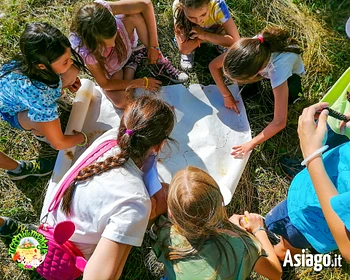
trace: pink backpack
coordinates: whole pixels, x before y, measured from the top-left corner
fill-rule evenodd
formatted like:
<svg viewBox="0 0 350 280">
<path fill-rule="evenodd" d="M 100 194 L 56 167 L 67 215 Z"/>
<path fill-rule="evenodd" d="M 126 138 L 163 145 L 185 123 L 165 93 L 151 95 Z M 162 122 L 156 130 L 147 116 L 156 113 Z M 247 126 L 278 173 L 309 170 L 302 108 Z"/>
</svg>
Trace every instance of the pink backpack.
<svg viewBox="0 0 350 280">
<path fill-rule="evenodd" d="M 44 223 L 39 226 L 38 231 L 41 234 L 47 239 L 48 251 L 44 261 L 38 266 L 36 270 L 44 279 L 51 280 L 73 280 L 79 277 L 83 272 L 87 262 L 82 253 L 69 239 L 73 234 L 75 230 L 75 226 L 73 222 L 69 221 L 63 221 L 52 227 Z M 44 218 L 51 212 L 57 208 L 65 191 L 81 169 L 93 162 L 106 152 L 117 144 L 116 140 L 108 140 L 101 143 L 76 166 L 64 180 L 55 195 L 48 209 L 48 213 Z"/>
</svg>

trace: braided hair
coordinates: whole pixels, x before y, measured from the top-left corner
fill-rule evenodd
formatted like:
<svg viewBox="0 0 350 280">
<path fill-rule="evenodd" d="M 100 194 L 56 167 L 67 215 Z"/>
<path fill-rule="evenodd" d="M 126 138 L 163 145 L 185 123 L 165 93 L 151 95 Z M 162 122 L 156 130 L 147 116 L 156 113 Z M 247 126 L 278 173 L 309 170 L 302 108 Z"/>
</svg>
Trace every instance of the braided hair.
<svg viewBox="0 0 350 280">
<path fill-rule="evenodd" d="M 110 157 L 103 161 L 93 163 L 81 170 L 71 184 L 64 193 L 61 209 L 66 215 L 71 213 L 70 205 L 72 200 L 74 190 L 77 183 L 90 180 L 95 176 L 112 169 L 121 167 L 131 158 L 134 160 L 143 160 L 150 148 L 161 144 L 165 139 L 172 140 L 169 136 L 174 126 L 175 120 L 175 116 L 173 111 L 169 105 L 161 99 L 147 95 L 138 98 L 126 108 L 121 120 L 118 132 L 117 140 L 120 151 L 117 155 Z"/>
</svg>

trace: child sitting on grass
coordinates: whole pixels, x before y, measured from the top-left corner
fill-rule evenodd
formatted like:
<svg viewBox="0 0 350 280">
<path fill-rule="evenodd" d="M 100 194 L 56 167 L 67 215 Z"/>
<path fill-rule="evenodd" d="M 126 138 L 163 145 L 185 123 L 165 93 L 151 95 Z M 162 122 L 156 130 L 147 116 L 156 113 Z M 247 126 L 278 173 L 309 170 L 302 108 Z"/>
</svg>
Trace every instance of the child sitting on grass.
<svg viewBox="0 0 350 280">
<path fill-rule="evenodd" d="M 242 222 L 243 228 L 233 223 L 236 217 L 232 216 L 229 220 L 223 204 L 223 198 L 218 185 L 210 175 L 198 168 L 189 166 L 175 174 L 169 187 L 168 200 L 168 211 L 169 221 L 162 215 L 152 228 L 158 237 L 154 249 L 158 258 L 165 266 L 165 274 L 168 280 L 181 279 L 201 280 L 206 279 L 247 279 L 253 269 L 258 273 L 270 279 L 281 279 L 281 267 L 264 228 L 262 216 L 246 212 Z"/>
<path fill-rule="evenodd" d="M 142 88 L 152 91 L 157 91 L 162 83 L 155 79 L 146 77 L 137 79 L 134 79 L 134 75 L 143 58 L 148 57 L 152 73 L 157 76 L 164 76 L 177 83 L 182 83 L 188 79 L 187 74 L 180 72 L 172 66 L 169 60 L 163 57 L 159 48 L 155 18 L 152 2 L 147 0 L 124 0 L 114 2 L 98 1 L 85 5 L 79 9 L 73 19 L 71 30 L 70 41 L 77 52 L 81 54 L 87 66 L 100 86 L 104 89 L 105 93 L 115 106 L 119 108 L 124 108 L 130 100 L 126 90 L 136 88 Z M 144 47 L 135 49 L 137 42 L 137 37 L 135 33 L 135 29 Z"/>
<path fill-rule="evenodd" d="M 177 45 L 181 53 L 181 68 L 184 70 L 191 70 L 194 65 L 195 50 L 202 43 L 208 42 L 217 45 L 219 52 L 225 51 L 225 47 L 231 46 L 235 41 L 239 40 L 239 34 L 236 26 L 231 16 L 228 8 L 224 0 L 175 0 L 173 3 L 173 8 L 175 35 Z"/>
<path fill-rule="evenodd" d="M 229 50 L 224 54 L 213 60 L 209 67 L 213 77 L 221 92 L 225 96 L 229 96 L 230 92 L 224 82 L 221 68 L 223 65 L 223 71 L 228 78 L 233 81 L 242 84 L 246 84 L 258 81 L 265 78 L 270 80 L 274 97 L 274 117 L 267 127 L 250 141 L 241 145 L 233 147 L 232 155 L 235 157 L 240 157 L 248 155 L 256 146 L 272 137 L 284 128 L 287 122 L 288 104 L 294 101 L 302 91 L 301 86 L 301 80 L 300 76 L 304 74 L 304 66 L 300 55 L 301 50 L 297 44 L 295 39 L 291 38 L 289 32 L 276 28 L 267 28 L 254 38 L 243 38 L 231 46 Z M 230 94 L 231 102 L 236 102 Z"/>
<path fill-rule="evenodd" d="M 26 25 L 25 29 L 20 38 L 20 53 L 9 62 L 3 65 L 0 71 L 0 115 L 3 121 L 8 122 L 11 126 L 20 130 L 30 130 L 38 140 L 48 142 L 54 149 L 61 150 L 80 144 L 86 144 L 87 138 L 83 132 L 73 135 L 64 135 L 62 131 L 58 111 L 58 106 L 56 102 L 62 95 L 62 88 L 68 88 L 74 91 L 79 88 L 80 82 L 77 76 L 79 70 L 85 70 L 83 62 L 77 53 L 71 47 L 68 38 L 61 33 L 58 29 L 46 23 L 31 23 Z M 28 176 L 42 176 L 48 174 L 53 165 L 41 160 L 33 162 L 22 162 L 13 169 L 8 170 L 7 174 L 14 180 L 22 179 Z M 4 155 L 3 158 L 14 168 L 14 163 Z"/>
</svg>

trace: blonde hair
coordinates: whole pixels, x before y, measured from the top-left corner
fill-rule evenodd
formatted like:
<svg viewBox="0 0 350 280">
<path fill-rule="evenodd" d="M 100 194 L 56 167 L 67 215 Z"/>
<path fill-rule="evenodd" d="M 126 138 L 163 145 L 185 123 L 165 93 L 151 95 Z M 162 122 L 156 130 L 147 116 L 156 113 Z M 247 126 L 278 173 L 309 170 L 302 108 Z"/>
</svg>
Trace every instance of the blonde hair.
<svg viewBox="0 0 350 280">
<path fill-rule="evenodd" d="M 229 259 L 227 253 L 228 248 L 234 249 L 227 240 L 222 237 L 222 233 L 228 230 L 241 239 L 247 249 L 247 241 L 252 240 L 261 252 L 261 245 L 256 238 L 249 234 L 244 230 L 230 222 L 223 204 L 223 198 L 218 185 L 214 179 L 206 172 L 196 167 L 188 166 L 175 174 L 169 186 L 168 200 L 169 218 L 177 232 L 186 238 L 188 242 L 187 246 L 179 248 L 171 247 L 167 257 L 171 260 L 177 260 L 198 254 L 204 244 L 208 240 L 212 240 L 221 252 L 225 255 L 228 267 L 232 267 L 233 275 L 236 269 L 231 265 L 236 263 L 235 260 Z M 218 266 L 213 277 L 218 273 Z M 220 254 L 219 259 L 223 258 Z"/>
</svg>

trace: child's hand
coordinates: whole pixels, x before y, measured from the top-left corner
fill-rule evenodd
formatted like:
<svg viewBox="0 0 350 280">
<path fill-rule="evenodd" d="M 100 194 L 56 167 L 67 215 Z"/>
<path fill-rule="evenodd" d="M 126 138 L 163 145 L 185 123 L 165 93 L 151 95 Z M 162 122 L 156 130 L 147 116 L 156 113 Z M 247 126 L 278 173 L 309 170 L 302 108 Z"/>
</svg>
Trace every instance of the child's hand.
<svg viewBox="0 0 350 280">
<path fill-rule="evenodd" d="M 235 214 L 233 215 L 229 218 L 229 220 L 230 222 L 242 228 L 242 229 L 246 229 L 243 226 L 242 219 L 246 218 L 245 217 L 244 215 L 239 215 Z"/>
<path fill-rule="evenodd" d="M 233 155 L 235 159 L 236 158 L 241 158 L 247 156 L 251 150 L 255 148 L 255 145 L 254 145 L 251 141 L 247 142 L 242 145 L 232 147 L 232 150 L 231 155 Z"/>
<path fill-rule="evenodd" d="M 154 92 L 159 90 L 161 86 L 162 82 L 153 78 L 148 78 L 148 87 L 144 89 L 146 89 L 150 91 L 150 92 Z"/>
<path fill-rule="evenodd" d="M 321 146 L 327 130 L 327 126 L 326 122 L 327 118 L 326 110 L 323 110 L 319 116 L 317 126 L 314 120 L 315 115 L 317 111 L 319 111 L 328 106 L 328 103 L 322 102 L 323 103 L 318 103 L 304 109 L 302 114 L 299 118 L 298 125 L 298 133 L 300 141 L 300 146 L 303 153 L 304 158 L 306 158 L 320 148 Z"/>
<path fill-rule="evenodd" d="M 151 47 L 149 48 L 148 49 L 148 60 L 149 64 L 156 64 L 158 59 L 160 58 L 160 52 L 157 48 Z"/>
<path fill-rule="evenodd" d="M 241 225 L 248 231 L 252 233 L 256 231 L 256 229 L 260 227 L 264 228 L 264 222 L 262 216 L 258 214 L 252 213 L 248 213 L 250 212 L 246 211 L 245 210 L 244 215 L 245 218 L 241 220 Z"/>
<path fill-rule="evenodd" d="M 240 101 L 235 100 L 233 96 L 231 95 L 227 96 L 224 96 L 224 106 L 229 109 L 233 110 L 238 114 L 240 114 L 240 112 L 238 108 L 237 103 Z"/>
<path fill-rule="evenodd" d="M 76 79 L 73 84 L 67 87 L 68 90 L 73 93 L 78 91 L 78 90 L 81 86 L 81 82 L 79 78 L 80 77 L 76 77 Z"/>
<path fill-rule="evenodd" d="M 195 26 L 194 26 L 190 32 L 190 39 L 194 39 L 197 38 L 201 40 L 204 40 L 204 34 L 206 33 L 202 28 Z"/>
<path fill-rule="evenodd" d="M 340 132 L 342 136 L 343 134 L 344 136 L 346 127 L 349 128 L 350 128 L 350 122 L 341 121 L 340 125 L 339 129 L 340 127 Z M 350 113 L 347 113 L 343 115 L 346 115 L 344 116 L 350 117 Z"/>
</svg>

